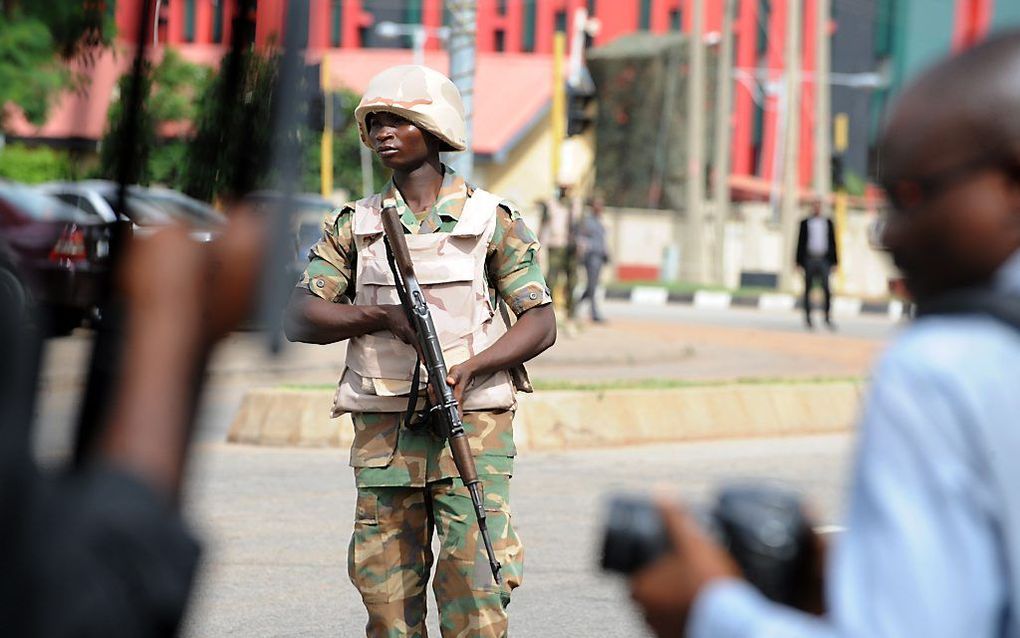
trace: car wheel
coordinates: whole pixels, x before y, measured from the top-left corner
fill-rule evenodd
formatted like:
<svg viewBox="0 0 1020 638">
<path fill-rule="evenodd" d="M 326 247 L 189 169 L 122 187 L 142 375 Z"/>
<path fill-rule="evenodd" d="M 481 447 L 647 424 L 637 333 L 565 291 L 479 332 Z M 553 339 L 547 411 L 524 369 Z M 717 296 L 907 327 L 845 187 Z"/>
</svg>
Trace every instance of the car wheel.
<svg viewBox="0 0 1020 638">
<path fill-rule="evenodd" d="M 9 309 L 13 312 L 20 318 L 26 317 L 29 311 L 30 297 L 25 287 L 20 279 L 14 272 L 7 268 L 0 267 L 0 307 Z"/>
</svg>

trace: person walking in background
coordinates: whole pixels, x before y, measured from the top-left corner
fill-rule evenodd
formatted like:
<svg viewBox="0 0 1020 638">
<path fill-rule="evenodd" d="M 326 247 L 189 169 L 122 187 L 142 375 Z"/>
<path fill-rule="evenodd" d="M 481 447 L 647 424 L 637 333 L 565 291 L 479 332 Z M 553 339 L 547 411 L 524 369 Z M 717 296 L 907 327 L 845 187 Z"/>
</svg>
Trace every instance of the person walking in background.
<svg viewBox="0 0 1020 638">
<path fill-rule="evenodd" d="M 547 259 L 546 280 L 555 303 L 566 309 L 567 319 L 573 319 L 575 312 L 573 293 L 576 282 L 576 248 L 574 236 L 576 218 L 573 203 L 569 198 L 566 187 L 560 186 L 555 196 L 548 199 L 544 204 L 544 209 L 538 235 L 540 244 L 547 249 Z"/>
<path fill-rule="evenodd" d="M 592 321 L 603 323 L 604 319 L 597 307 L 596 292 L 603 266 L 609 262 L 608 250 L 602 216 L 604 205 L 601 196 L 597 196 L 591 201 L 589 213 L 580 222 L 576 234 L 578 255 L 585 268 L 586 278 L 586 287 L 578 302 L 589 301 Z"/>
<path fill-rule="evenodd" d="M 816 200 L 812 205 L 812 214 L 800 222 L 795 262 L 803 270 L 805 281 L 803 304 L 806 327 L 812 330 L 814 326 L 811 315 L 811 305 L 810 296 L 816 282 L 821 285 L 824 299 L 823 304 L 825 324 L 831 329 L 835 329 L 830 313 L 831 297 L 829 279 L 832 268 L 838 264 L 838 258 L 834 226 L 831 219 L 822 215 L 821 202 Z"/>
</svg>

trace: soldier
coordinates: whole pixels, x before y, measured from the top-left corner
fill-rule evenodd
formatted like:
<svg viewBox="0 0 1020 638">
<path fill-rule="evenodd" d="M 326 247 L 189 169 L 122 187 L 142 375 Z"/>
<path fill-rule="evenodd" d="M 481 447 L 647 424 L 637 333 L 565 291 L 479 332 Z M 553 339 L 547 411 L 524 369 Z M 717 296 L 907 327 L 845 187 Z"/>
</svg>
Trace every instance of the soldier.
<svg viewBox="0 0 1020 638">
<path fill-rule="evenodd" d="M 349 577 L 360 592 L 368 612 L 368 637 L 425 637 L 426 587 L 433 562 L 437 565 L 433 582 L 443 636 L 506 636 L 509 595 L 521 582 L 524 551 L 510 519 L 509 483 L 515 452 L 512 428 L 516 392 L 509 370 L 540 353 L 555 341 L 555 318 L 537 258 L 539 243 L 512 204 L 471 185 L 440 161 L 439 152 L 465 150 L 465 124 L 460 94 L 451 80 L 430 68 L 409 65 L 390 68 L 372 79 L 355 113 L 363 140 L 393 172 L 392 181 L 378 194 L 341 207 L 325 219 L 322 238 L 311 250 L 309 264 L 290 302 L 286 328 L 289 339 L 319 344 L 350 340 L 333 410 L 334 416 L 350 412 L 355 428 L 351 456 L 358 492 L 355 526 L 348 554 Z M 394 198 L 419 278 L 426 295 L 450 370 L 448 380 L 463 411 L 464 426 L 483 482 L 489 526 L 505 583 L 496 587 L 480 538 L 469 495 L 459 478 L 446 442 L 405 414 L 426 408 L 424 386 L 412 387 L 416 366 L 415 337 L 396 296 L 381 234 L 381 201 Z M 512 326 L 500 305 L 506 303 L 518 318 Z M 434 533 L 442 545 L 437 560 L 430 545 Z"/>
<path fill-rule="evenodd" d="M 560 186 L 555 196 L 542 203 L 543 213 L 539 231 L 541 242 L 547 249 L 548 268 L 546 274 L 549 286 L 555 295 L 557 304 L 562 305 L 569 319 L 573 319 L 576 306 L 574 298 L 574 291 L 576 280 L 576 251 L 574 227 L 579 217 L 577 209 L 581 201 L 575 196 L 570 196 L 565 186 Z"/>
</svg>

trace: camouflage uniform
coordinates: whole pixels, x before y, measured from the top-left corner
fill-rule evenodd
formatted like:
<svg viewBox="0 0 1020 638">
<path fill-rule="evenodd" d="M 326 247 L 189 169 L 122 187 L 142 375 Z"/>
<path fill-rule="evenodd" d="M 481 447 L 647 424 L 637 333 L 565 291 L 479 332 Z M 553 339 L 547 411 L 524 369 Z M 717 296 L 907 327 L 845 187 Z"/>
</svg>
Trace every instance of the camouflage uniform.
<svg viewBox="0 0 1020 638">
<path fill-rule="evenodd" d="M 478 533 L 471 500 L 458 475 L 448 445 L 428 432 L 414 431 L 400 425 L 402 413 L 352 413 L 356 433 L 350 454 L 358 491 L 355 527 L 348 555 L 350 578 L 361 593 L 369 615 L 367 634 L 373 637 L 425 636 L 426 585 L 433 562 L 437 563 L 433 586 L 439 607 L 442 636 L 506 636 L 510 591 L 521 583 L 524 551 L 512 525 L 508 489 L 515 453 L 511 411 L 465 411 L 464 425 L 484 488 L 489 528 L 504 577 L 504 587 L 500 591 L 493 581 Z M 492 303 L 500 296 L 515 314 L 551 302 L 537 259 L 538 241 L 512 205 L 503 201 L 498 208 L 496 230 L 487 247 L 485 271 Z M 348 204 L 326 217 L 323 238 L 313 248 L 301 284 L 328 302 L 350 302 L 357 256 L 352 227 L 354 207 Z M 383 191 L 383 197 L 394 197 L 406 233 L 449 232 L 455 225 L 473 188 L 445 166 L 445 178 L 435 205 L 419 218 L 411 212 L 392 183 Z M 437 562 L 430 546 L 433 533 L 439 536 L 441 548 Z"/>
</svg>

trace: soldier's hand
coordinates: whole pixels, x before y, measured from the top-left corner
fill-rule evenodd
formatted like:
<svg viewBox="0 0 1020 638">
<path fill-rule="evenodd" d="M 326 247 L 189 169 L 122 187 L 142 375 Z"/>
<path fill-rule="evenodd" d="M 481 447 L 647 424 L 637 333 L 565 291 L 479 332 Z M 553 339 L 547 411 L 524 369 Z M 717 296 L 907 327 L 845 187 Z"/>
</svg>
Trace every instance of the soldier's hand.
<svg viewBox="0 0 1020 638">
<path fill-rule="evenodd" d="M 454 366 L 448 371 L 447 384 L 450 385 L 459 406 L 463 410 L 463 398 L 467 389 L 469 389 L 474 378 L 475 372 L 469 361 Z"/>
<path fill-rule="evenodd" d="M 701 531 L 696 522 L 674 505 L 663 503 L 660 508 L 674 550 L 636 573 L 630 580 L 632 598 L 641 609 L 647 622 L 658 637 L 684 636 L 689 613 L 699 592 L 714 580 L 740 577 L 739 569 L 731 557 Z"/>
<path fill-rule="evenodd" d="M 399 305 L 386 305 L 380 306 L 386 312 L 386 328 L 399 339 L 404 342 L 413 346 L 417 349 L 418 345 L 417 337 L 405 312 L 403 306 Z"/>
</svg>

